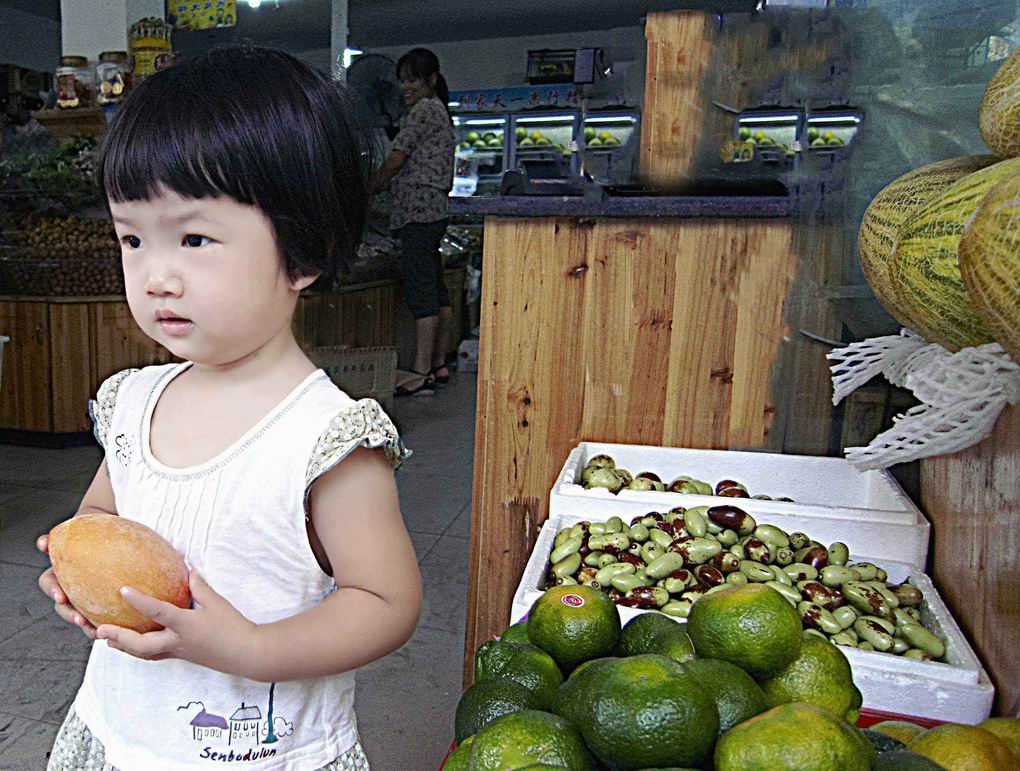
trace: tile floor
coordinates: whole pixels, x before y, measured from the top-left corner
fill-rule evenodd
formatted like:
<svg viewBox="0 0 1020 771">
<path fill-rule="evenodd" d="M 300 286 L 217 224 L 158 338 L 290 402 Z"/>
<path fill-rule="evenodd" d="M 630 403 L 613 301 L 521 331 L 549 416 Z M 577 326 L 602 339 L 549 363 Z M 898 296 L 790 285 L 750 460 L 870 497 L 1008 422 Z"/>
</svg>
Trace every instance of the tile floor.
<svg viewBox="0 0 1020 771">
<path fill-rule="evenodd" d="M 465 620 L 475 399 L 475 380 L 472 374 L 455 373 L 450 384 L 433 397 L 397 400 L 392 415 L 406 442 L 415 452 L 398 475 L 402 508 L 418 557 L 424 585 L 424 604 L 417 632 L 404 648 L 358 672 L 357 710 L 364 746 L 375 771 L 436 771 L 452 738 L 454 712 L 460 694 Z M 101 452 L 95 445 L 59 450 L 0 445 L 0 771 L 34 771 L 45 768 L 47 752 L 79 685 L 88 656 L 89 641 L 57 618 L 35 582 L 48 561 L 34 546 L 35 538 L 74 511 L 100 460 Z"/>
</svg>

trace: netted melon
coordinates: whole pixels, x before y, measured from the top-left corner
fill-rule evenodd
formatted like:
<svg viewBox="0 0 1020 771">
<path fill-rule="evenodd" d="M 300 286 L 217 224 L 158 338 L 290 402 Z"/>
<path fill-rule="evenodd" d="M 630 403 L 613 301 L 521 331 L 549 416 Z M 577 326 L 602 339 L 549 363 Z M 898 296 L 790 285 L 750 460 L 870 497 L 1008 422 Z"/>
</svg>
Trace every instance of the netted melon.
<svg viewBox="0 0 1020 771">
<path fill-rule="evenodd" d="M 980 110 L 979 123 L 981 134 L 988 147 L 1000 157 L 1009 158 L 1020 156 L 1020 48 L 1017 48 L 1006 60 L 989 83 L 983 98 Z"/>
<path fill-rule="evenodd" d="M 958 246 L 966 225 L 986 194 L 999 182 L 1020 170 L 1020 159 L 1009 159 L 995 164 L 958 180 L 904 223 L 900 230 L 889 265 L 889 276 L 894 295 L 904 314 L 901 321 L 930 342 L 940 343 L 950 350 L 992 342 L 991 331 L 981 318 L 963 283 L 957 256 Z"/>
<path fill-rule="evenodd" d="M 905 317 L 890 284 L 888 273 L 888 264 L 899 229 L 906 220 L 959 179 L 995 163 L 1000 159 L 992 155 L 958 157 L 933 163 L 909 172 L 889 184 L 876 195 L 866 211 L 861 223 L 858 242 L 861 265 L 866 279 L 880 302 L 901 323 L 906 324 Z"/>
<path fill-rule="evenodd" d="M 1006 350 L 1015 362 L 1020 362 L 1020 173 L 1008 177 L 997 185 L 985 196 L 965 230 L 959 246 L 959 263 L 964 282 L 982 317 L 990 328 L 995 338 Z"/>
</svg>

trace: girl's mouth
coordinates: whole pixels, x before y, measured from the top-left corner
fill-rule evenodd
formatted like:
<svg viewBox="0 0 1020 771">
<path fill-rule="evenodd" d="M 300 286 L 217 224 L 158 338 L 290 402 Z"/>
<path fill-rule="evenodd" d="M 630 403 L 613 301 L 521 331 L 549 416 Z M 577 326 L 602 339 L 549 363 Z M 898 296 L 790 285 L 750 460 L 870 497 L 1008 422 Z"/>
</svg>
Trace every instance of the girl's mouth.
<svg viewBox="0 0 1020 771">
<path fill-rule="evenodd" d="M 161 330 L 169 336 L 178 337 L 186 336 L 192 329 L 194 325 L 190 319 L 179 317 L 164 313 L 158 313 L 156 320 Z"/>
</svg>

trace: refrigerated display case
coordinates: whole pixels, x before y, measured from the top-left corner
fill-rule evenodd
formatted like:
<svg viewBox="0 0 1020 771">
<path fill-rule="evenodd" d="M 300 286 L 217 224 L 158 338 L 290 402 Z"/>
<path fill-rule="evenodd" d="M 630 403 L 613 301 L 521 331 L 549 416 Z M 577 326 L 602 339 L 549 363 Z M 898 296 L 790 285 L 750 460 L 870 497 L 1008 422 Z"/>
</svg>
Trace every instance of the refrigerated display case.
<svg viewBox="0 0 1020 771">
<path fill-rule="evenodd" d="M 733 161 L 750 160 L 756 156 L 766 162 L 793 162 L 798 148 L 797 140 L 802 120 L 801 112 L 783 108 L 755 109 L 742 111 L 735 123 L 736 136 L 741 144 L 738 155 Z"/>
<path fill-rule="evenodd" d="M 583 148 L 583 170 L 597 182 L 604 184 L 628 182 L 632 178 L 639 150 L 640 136 L 640 116 L 633 112 L 607 112 L 603 113 L 590 113 L 583 118 L 581 136 Z"/>
<path fill-rule="evenodd" d="M 506 142 L 508 133 L 508 115 L 453 115 L 453 119 L 456 147 L 455 179 L 451 196 L 493 193 L 498 188 L 501 177 L 507 166 Z"/>
<path fill-rule="evenodd" d="M 848 147 L 852 142 L 863 118 L 863 113 L 853 108 L 833 108 L 813 112 L 808 115 L 805 126 L 805 132 L 801 142 L 802 147 L 811 152 L 833 153 Z"/>
<path fill-rule="evenodd" d="M 508 168 L 515 168 L 527 159 L 546 159 L 555 154 L 570 159 L 570 171 L 577 174 L 579 163 L 577 155 L 580 115 L 575 111 L 568 112 L 532 113 L 511 114 L 510 124 L 509 161 Z"/>
</svg>

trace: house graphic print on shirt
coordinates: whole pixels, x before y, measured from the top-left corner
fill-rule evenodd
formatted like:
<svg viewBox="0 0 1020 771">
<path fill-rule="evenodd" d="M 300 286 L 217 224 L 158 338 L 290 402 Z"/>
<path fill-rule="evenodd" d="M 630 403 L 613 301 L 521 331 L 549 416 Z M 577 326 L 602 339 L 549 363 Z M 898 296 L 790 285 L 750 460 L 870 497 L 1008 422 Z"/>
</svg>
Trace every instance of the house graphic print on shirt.
<svg viewBox="0 0 1020 771">
<path fill-rule="evenodd" d="M 189 712 L 198 709 L 188 724 L 191 739 L 203 746 L 201 758 L 212 760 L 248 760 L 275 755 L 277 750 L 271 747 L 283 738 L 294 734 L 294 723 L 275 713 L 274 702 L 276 683 L 271 683 L 268 694 L 268 711 L 265 715 L 258 705 L 242 702 L 228 718 L 208 710 L 202 701 L 194 701 L 178 706 L 177 710 Z"/>
<path fill-rule="evenodd" d="M 203 708 L 192 720 L 190 724 L 193 729 L 193 738 L 198 741 L 205 741 L 211 739 L 215 741 L 221 741 L 224 737 L 224 732 L 229 731 L 229 727 L 227 722 L 222 716 L 209 713 Z"/>
<path fill-rule="evenodd" d="M 228 743 L 232 746 L 236 744 L 258 744 L 260 740 L 260 726 L 262 719 L 262 713 L 257 706 L 245 706 L 242 701 L 241 707 L 236 710 L 229 720 L 229 729 L 230 733 Z"/>
</svg>

